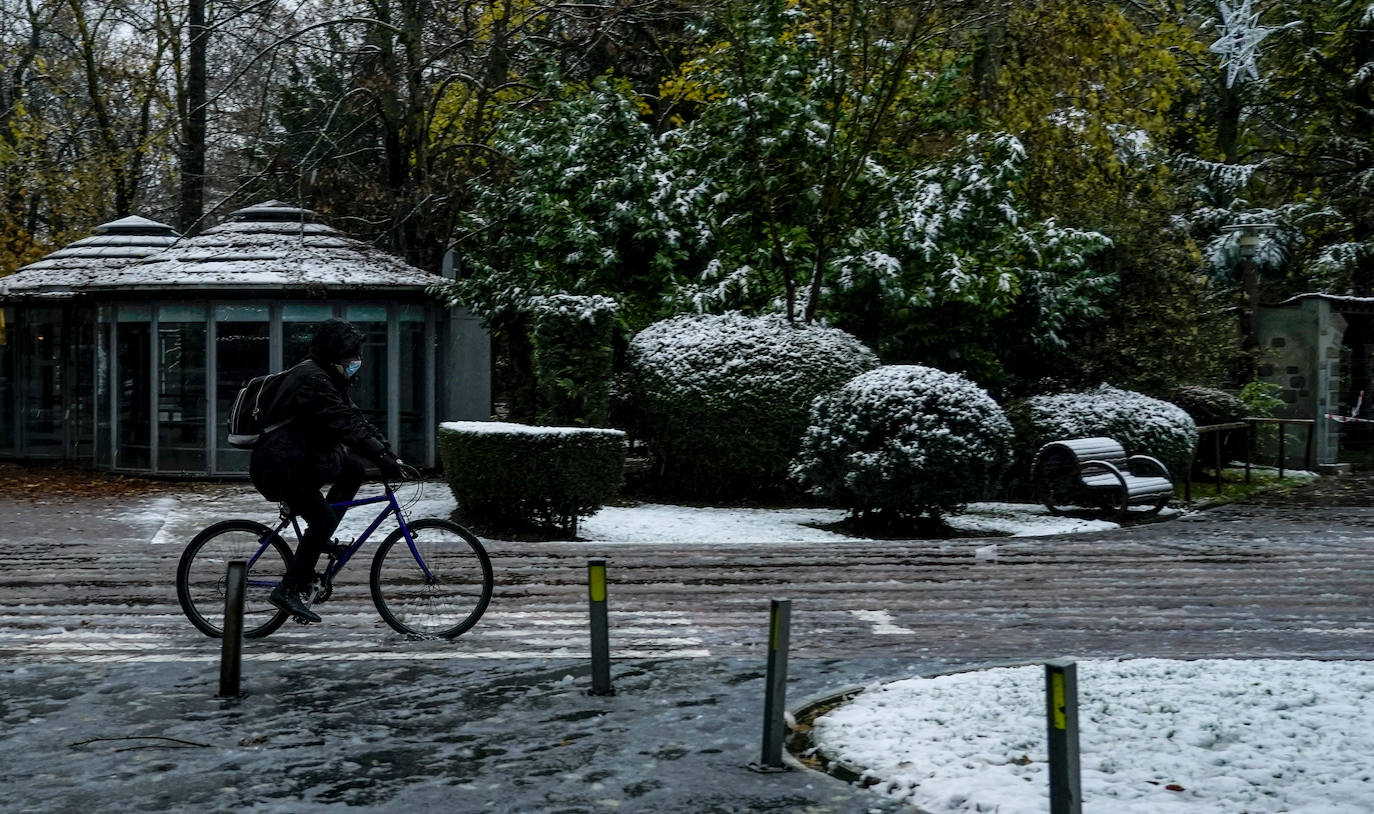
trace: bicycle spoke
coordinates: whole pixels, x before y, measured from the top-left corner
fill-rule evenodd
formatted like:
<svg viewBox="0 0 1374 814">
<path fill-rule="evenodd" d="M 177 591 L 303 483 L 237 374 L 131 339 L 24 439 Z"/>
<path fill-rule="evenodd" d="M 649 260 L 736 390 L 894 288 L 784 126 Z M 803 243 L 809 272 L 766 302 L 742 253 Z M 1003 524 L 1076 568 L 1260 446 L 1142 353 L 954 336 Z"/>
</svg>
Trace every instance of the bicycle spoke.
<svg viewBox="0 0 1374 814">
<path fill-rule="evenodd" d="M 177 573 L 178 597 L 184 611 L 196 627 L 209 636 L 222 636 L 228 563 L 232 561 L 252 561 L 245 596 L 244 636 L 251 638 L 265 636 L 280 626 L 286 616 L 269 603 L 267 598 L 285 571 L 288 551 L 283 543 L 275 541 L 259 554 L 262 539 L 269 529 L 251 521 L 227 521 L 207 528 L 194 539 L 183 554 Z"/>
<path fill-rule="evenodd" d="M 474 625 L 485 610 L 492 592 L 492 574 L 489 559 L 476 538 L 455 524 L 434 520 L 419 520 L 409 526 L 416 547 L 413 551 L 398 528 L 383 544 L 374 560 L 371 580 L 374 600 L 383 619 L 398 631 L 428 638 L 456 636 Z"/>
</svg>

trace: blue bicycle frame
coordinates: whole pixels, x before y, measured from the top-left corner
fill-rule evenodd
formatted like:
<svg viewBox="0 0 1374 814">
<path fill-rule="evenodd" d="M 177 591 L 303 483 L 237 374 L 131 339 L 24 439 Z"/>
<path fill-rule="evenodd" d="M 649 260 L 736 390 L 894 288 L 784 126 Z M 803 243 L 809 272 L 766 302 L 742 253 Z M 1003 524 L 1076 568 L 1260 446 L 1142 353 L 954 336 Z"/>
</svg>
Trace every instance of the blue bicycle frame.
<svg viewBox="0 0 1374 814">
<path fill-rule="evenodd" d="M 347 548 L 326 571 L 326 579 L 331 579 L 340 572 L 345 565 L 387 518 L 394 514 L 409 548 L 428 581 L 433 581 L 434 577 L 415 544 L 398 502 L 392 489 L 387 484 L 385 494 L 331 504 L 332 508 L 346 511 L 354 507 L 382 503 L 388 504 L 371 523 Z M 248 563 L 248 569 L 251 574 L 253 565 L 270 545 L 273 538 L 280 538 L 294 552 L 295 548 L 280 535 L 288 524 L 292 527 L 298 540 L 303 536 L 296 514 L 290 514 L 283 503 L 280 522 L 263 541 Z M 249 580 L 249 585 L 272 588 L 277 586 L 281 580 Z"/>
</svg>

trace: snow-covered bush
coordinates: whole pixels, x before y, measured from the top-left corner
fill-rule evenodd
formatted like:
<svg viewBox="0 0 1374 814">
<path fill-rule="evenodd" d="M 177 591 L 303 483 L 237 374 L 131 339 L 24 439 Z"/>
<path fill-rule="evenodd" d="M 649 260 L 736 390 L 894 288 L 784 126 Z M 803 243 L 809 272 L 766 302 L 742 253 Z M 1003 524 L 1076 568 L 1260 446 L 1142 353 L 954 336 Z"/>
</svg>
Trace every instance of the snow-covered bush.
<svg viewBox="0 0 1374 814">
<path fill-rule="evenodd" d="M 810 491 L 859 515 L 875 511 L 936 518 L 986 494 L 1004 465 L 1013 430 L 999 406 L 978 386 L 959 375 L 921 366 L 885 366 L 859 375 L 835 391 L 816 398 L 810 410 L 810 422 L 791 474 Z"/>
<path fill-rule="evenodd" d="M 1224 424 L 1240 422 L 1250 413 L 1244 402 L 1233 394 L 1214 388 L 1198 386 L 1187 386 L 1177 389 L 1168 400 L 1187 412 L 1198 426 Z M 1246 432 L 1238 430 L 1223 431 L 1220 438 L 1223 461 L 1241 460 L 1247 455 Z M 1201 468 L 1214 464 L 1216 449 L 1210 440 L 1198 453 L 1199 460 L 1194 461 L 1194 473 L 1200 475 Z"/>
<path fill-rule="evenodd" d="M 1236 396 L 1219 389 L 1197 386 L 1186 386 L 1178 389 L 1170 396 L 1169 401 L 1184 410 L 1194 421 L 1197 425 L 1206 425 L 1238 422 L 1249 414 L 1244 402 Z"/>
<path fill-rule="evenodd" d="M 626 435 L 618 430 L 571 427 L 541 427 L 495 422 L 447 422 L 440 425 L 438 439 L 443 470 L 463 517 L 476 523 L 518 527 L 530 523 L 560 529 L 575 537 L 578 519 L 595 513 L 614 496 L 623 480 Z"/>
<path fill-rule="evenodd" d="M 1176 479 L 1187 474 L 1197 440 L 1196 426 L 1189 414 L 1176 405 L 1135 392 L 1104 385 L 1095 390 L 1033 397 L 1010 407 L 1008 413 L 1016 432 L 1014 465 L 1020 475 L 1027 476 L 1035 453 L 1043 444 L 1053 441 L 1078 438 L 1104 436 L 1113 438 L 1122 444 L 1128 454 L 1146 454 L 1160 459 Z"/>
<path fill-rule="evenodd" d="M 628 348 L 629 388 L 637 425 L 657 457 L 668 485 L 688 492 L 717 494 L 738 490 L 756 491 L 785 486 L 788 467 L 807 424 L 807 413 L 813 398 L 878 365 L 876 356 L 854 337 L 832 328 L 792 323 L 777 315 L 751 317 L 733 313 L 722 315 L 685 315 L 654 323 L 633 337 Z"/>
<path fill-rule="evenodd" d="M 669 280 L 684 261 L 683 235 L 690 231 L 680 219 L 680 208 L 658 198 L 669 158 L 642 117 L 638 99 L 627 81 L 605 76 L 584 84 L 537 72 L 527 78 L 547 96 L 547 103 L 512 108 L 491 136 L 491 168 L 471 180 L 471 205 L 466 207 L 459 225 L 466 234 L 463 272 L 455 283 L 441 287 L 451 303 L 470 307 L 490 325 L 506 326 L 513 318 L 528 311 L 534 297 L 558 293 L 615 294 L 627 314 L 657 313 Z"/>
</svg>

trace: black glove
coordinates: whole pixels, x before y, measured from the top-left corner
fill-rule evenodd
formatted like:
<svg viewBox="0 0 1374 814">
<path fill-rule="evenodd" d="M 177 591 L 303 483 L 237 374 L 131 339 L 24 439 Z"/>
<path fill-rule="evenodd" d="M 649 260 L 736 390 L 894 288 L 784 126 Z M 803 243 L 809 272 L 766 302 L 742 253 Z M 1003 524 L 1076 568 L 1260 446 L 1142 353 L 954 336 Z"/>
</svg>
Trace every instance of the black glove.
<svg viewBox="0 0 1374 814">
<path fill-rule="evenodd" d="M 401 481 L 406 479 L 406 474 L 400 461 L 393 455 L 389 453 L 380 458 L 377 463 L 383 479 L 387 481 Z"/>
</svg>

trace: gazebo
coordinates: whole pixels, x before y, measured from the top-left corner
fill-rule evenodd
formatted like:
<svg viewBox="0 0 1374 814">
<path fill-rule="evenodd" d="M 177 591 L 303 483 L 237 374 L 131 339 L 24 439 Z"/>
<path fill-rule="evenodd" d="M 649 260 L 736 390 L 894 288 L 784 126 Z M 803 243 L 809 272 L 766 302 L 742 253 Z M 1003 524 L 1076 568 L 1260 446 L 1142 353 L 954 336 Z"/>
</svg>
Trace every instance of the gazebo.
<svg viewBox="0 0 1374 814">
<path fill-rule="evenodd" d="M 436 465 L 436 428 L 439 421 L 490 418 L 490 341 L 467 311 L 443 307 L 428 291 L 439 279 L 317 221 L 311 211 L 271 201 L 236 211 L 226 222 L 192 238 L 179 238 L 171 227 L 141 218 L 127 218 L 97 227 L 95 235 L 58 251 L 0 280 L 0 456 L 72 460 L 109 470 L 173 475 L 243 475 L 249 453 L 227 446 L 226 412 L 241 383 L 255 375 L 291 365 L 303 357 L 315 324 L 334 315 L 350 320 L 365 333 L 364 365 L 352 397 L 391 440 L 402 458 L 421 466 Z"/>
</svg>

